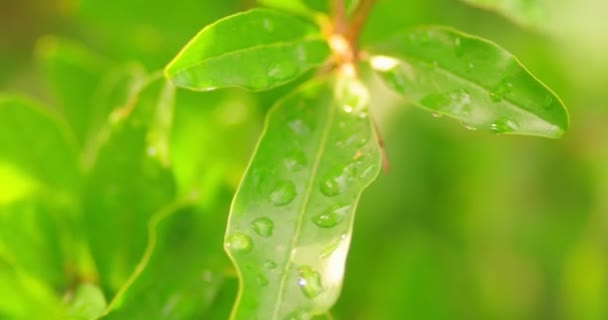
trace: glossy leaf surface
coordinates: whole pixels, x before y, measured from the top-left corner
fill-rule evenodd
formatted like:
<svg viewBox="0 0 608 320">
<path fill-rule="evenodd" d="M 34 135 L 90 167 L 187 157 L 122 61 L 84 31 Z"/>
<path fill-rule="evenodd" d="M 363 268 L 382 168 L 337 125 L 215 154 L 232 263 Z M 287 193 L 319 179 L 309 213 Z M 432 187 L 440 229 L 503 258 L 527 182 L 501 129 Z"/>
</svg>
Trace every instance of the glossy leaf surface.
<svg viewBox="0 0 608 320">
<path fill-rule="evenodd" d="M 326 312 L 336 301 L 341 288 L 345 260 L 350 241 L 354 211 L 362 190 L 376 178 L 380 165 L 380 151 L 367 113 L 369 98 L 366 89 L 354 80 L 325 78 L 302 87 L 278 102 L 270 112 L 264 132 L 245 176 L 234 199 L 226 235 L 226 249 L 238 268 L 241 279 L 240 293 L 233 311 L 233 319 L 272 319 L 303 318 Z"/>
<path fill-rule="evenodd" d="M 302 74 L 323 63 L 329 55 L 329 50 L 317 27 L 313 24 L 279 12 L 263 9 L 255 9 L 222 19 L 206 27 L 196 35 L 167 67 L 165 71 L 166 76 L 177 86 L 202 91 L 225 87 L 240 87 L 255 91 L 270 89 L 293 80 Z"/>
<path fill-rule="evenodd" d="M 413 103 L 438 115 L 445 115 L 461 121 L 467 128 L 489 130 L 496 133 L 528 135 L 556 138 L 560 136 L 568 126 L 568 113 L 558 97 L 525 69 L 517 59 L 496 44 L 443 27 L 418 27 L 401 32 L 384 42 L 373 47 L 370 51 L 375 55 L 370 58 L 371 65 L 381 76 L 390 87 L 407 98 Z"/>
</svg>

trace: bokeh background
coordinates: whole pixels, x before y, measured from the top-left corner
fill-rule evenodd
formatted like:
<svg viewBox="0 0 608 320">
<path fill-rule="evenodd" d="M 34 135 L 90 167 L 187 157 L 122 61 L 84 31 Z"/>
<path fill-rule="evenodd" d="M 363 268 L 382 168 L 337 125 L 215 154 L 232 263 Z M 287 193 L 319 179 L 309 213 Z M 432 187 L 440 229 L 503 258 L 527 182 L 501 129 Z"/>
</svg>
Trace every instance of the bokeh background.
<svg viewBox="0 0 608 320">
<path fill-rule="evenodd" d="M 364 32 L 362 43 L 374 42 L 403 27 L 416 24 L 445 24 L 493 40 L 516 55 L 525 66 L 562 98 L 570 112 L 571 126 L 561 140 L 504 136 L 467 130 L 451 119 L 437 119 L 382 88 L 376 79 L 371 77 L 373 108 L 383 133 L 392 170 L 382 175 L 364 194 L 358 210 L 342 295 L 333 312 L 335 319 L 537 319 L 608 320 L 608 87 L 608 2 L 601 0 L 563 0 L 511 1 L 530 4 L 531 12 L 541 18 L 529 23 L 473 7 L 456 0 L 379 0 Z M 80 93 L 93 104 L 96 98 L 86 80 L 139 62 L 149 73 L 161 69 L 200 28 L 223 16 L 255 6 L 253 0 L 152 0 L 0 0 L 0 91 L 28 95 L 57 111 L 71 102 L 60 93 L 66 91 Z M 188 181 L 201 188 L 204 200 L 166 228 L 176 231 L 163 244 L 171 254 L 158 256 L 159 275 L 147 274 L 152 281 L 140 285 L 142 291 L 166 290 L 164 295 L 132 293 L 132 301 L 116 319 L 199 319 L 224 319 L 236 289 L 236 281 L 222 252 L 221 243 L 228 205 L 263 124 L 264 114 L 276 99 L 293 87 L 289 86 L 258 94 L 232 90 L 194 94 L 178 91 L 178 102 L 172 134 L 172 158 L 178 182 L 168 194 L 190 193 Z M 40 301 L 8 290 L 9 276 L 0 275 L 0 319 L 10 319 L 10 306 Z M 108 225 L 95 235 L 96 224 L 83 228 L 86 237 L 103 244 L 103 237 L 146 242 L 145 226 L 126 235 Z M 63 273 L 49 289 L 66 302 L 75 282 L 95 278 L 62 266 Z M 0 197 L 0 250 L 14 228 L 28 228 L 29 224 L 9 225 L 17 200 Z M 200 286 L 212 284 L 218 290 L 208 293 L 192 282 L 186 290 L 160 284 L 164 279 L 174 284 L 191 280 L 168 277 L 188 268 L 203 275 Z M 100 210 L 107 204 L 96 204 L 91 195 L 105 192 L 92 177 L 79 194 L 84 204 L 73 211 Z M 98 274 L 110 274 L 112 279 L 100 285 L 108 301 L 130 273 L 97 266 Z M 143 316 L 137 309 L 146 304 L 167 306 L 173 298 L 183 312 Z M 131 193 L 128 186 L 120 190 L 129 201 L 145 201 L 151 193 Z M 16 241 L 22 251 L 37 256 L 44 246 L 29 246 L 27 241 Z M 207 262 L 225 272 L 217 274 L 197 268 Z M 61 68 L 72 65 L 86 69 L 84 73 L 63 73 Z M 92 253 L 94 259 L 107 258 L 110 264 L 121 256 Z M 211 294 L 204 312 L 197 306 L 206 294 Z M 110 158 L 130 147 L 127 142 L 111 152 Z M 106 175 L 122 174 L 109 164 L 104 168 Z M 7 192 L 13 187 L 0 179 L 0 191 Z M 111 219 L 113 213 L 103 212 L 96 216 Z M 177 293 L 193 298 L 174 298 Z M 206 234 L 187 237 L 188 232 Z M 23 292 L 44 292 L 29 288 Z M 202 229 L 191 228 L 199 222 Z"/>
</svg>

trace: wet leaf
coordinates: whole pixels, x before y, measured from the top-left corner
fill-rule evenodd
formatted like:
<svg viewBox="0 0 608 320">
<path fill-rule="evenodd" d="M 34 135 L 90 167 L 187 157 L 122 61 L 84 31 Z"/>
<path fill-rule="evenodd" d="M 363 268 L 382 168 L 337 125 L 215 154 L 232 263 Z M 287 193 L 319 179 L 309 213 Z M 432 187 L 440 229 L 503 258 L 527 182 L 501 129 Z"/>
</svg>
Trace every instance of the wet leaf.
<svg viewBox="0 0 608 320">
<path fill-rule="evenodd" d="M 390 87 L 418 106 L 435 113 L 438 116 L 445 115 L 461 121 L 467 128 L 488 130 L 497 133 L 539 136 L 553 138 L 560 137 L 568 126 L 568 114 L 560 99 L 549 89 L 526 70 L 515 57 L 494 43 L 444 27 L 418 27 L 401 32 L 370 49 L 373 55 L 369 60 L 372 66 Z"/>
<path fill-rule="evenodd" d="M 322 64 L 329 55 L 329 48 L 315 25 L 283 13 L 265 9 L 255 9 L 250 11 L 236 14 L 220 20 L 206 27 L 190 41 L 165 69 L 165 74 L 175 85 L 193 90 L 202 91 L 225 87 L 240 87 L 255 91 L 266 90 L 289 82 L 306 72 Z"/>
<path fill-rule="evenodd" d="M 341 287 L 345 261 L 350 241 L 354 211 L 362 190 L 376 178 L 380 165 L 380 153 L 367 112 L 369 103 L 368 91 L 359 82 L 348 79 L 325 78 L 305 85 L 278 102 L 270 112 L 264 132 L 245 176 L 234 199 L 226 235 L 226 249 L 238 268 L 241 279 L 240 293 L 233 314 L 233 319 L 280 319 L 304 317 L 325 313 L 336 301 Z"/>
</svg>

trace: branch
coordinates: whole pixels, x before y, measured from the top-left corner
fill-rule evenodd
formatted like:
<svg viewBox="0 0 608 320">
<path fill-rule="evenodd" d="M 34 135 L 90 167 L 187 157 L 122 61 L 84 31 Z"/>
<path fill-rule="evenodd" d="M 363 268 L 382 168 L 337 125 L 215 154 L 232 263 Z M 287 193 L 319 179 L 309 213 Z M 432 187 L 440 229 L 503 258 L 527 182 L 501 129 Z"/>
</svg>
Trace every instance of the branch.
<svg viewBox="0 0 608 320">
<path fill-rule="evenodd" d="M 345 35 L 349 42 L 355 47 L 358 41 L 359 36 L 364 24 L 367 19 L 376 0 L 362 0 L 361 2 L 352 15 L 350 19 L 348 28 L 345 32 Z"/>
<path fill-rule="evenodd" d="M 346 12 L 344 0 L 332 0 L 332 13 L 334 24 L 334 28 L 333 33 L 343 34 L 345 32 L 347 23 L 346 18 Z"/>
</svg>

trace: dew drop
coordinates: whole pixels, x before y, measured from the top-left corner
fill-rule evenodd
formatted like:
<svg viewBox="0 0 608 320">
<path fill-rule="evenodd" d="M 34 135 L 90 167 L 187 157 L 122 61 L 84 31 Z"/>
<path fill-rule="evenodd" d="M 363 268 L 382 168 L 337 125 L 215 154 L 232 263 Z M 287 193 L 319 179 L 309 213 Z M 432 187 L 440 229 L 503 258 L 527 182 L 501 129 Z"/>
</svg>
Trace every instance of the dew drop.
<svg viewBox="0 0 608 320">
<path fill-rule="evenodd" d="M 291 131 L 297 135 L 306 135 L 310 134 L 311 130 L 310 128 L 304 120 L 300 118 L 296 118 L 289 121 L 287 124 Z"/>
<path fill-rule="evenodd" d="M 259 235 L 266 238 L 272 236 L 274 225 L 273 221 L 270 218 L 266 217 L 262 217 L 254 220 L 251 224 L 252 229 Z"/>
<path fill-rule="evenodd" d="M 261 287 L 264 287 L 268 285 L 269 281 L 264 275 L 260 274 L 258 274 L 256 278 L 256 280 L 257 284 Z"/>
<path fill-rule="evenodd" d="M 296 172 L 302 170 L 307 164 L 307 160 L 306 156 L 303 152 L 297 151 L 296 152 L 292 152 L 287 154 L 285 158 L 283 160 L 284 167 L 290 172 Z"/>
<path fill-rule="evenodd" d="M 351 208 L 351 205 L 334 205 L 322 213 L 314 217 L 313 218 L 313 222 L 318 226 L 322 228 L 332 228 L 336 226 L 342 222 L 347 214 Z"/>
<path fill-rule="evenodd" d="M 277 263 L 275 261 L 268 259 L 264 262 L 264 267 L 267 269 L 271 270 L 276 268 L 277 267 Z"/>
<path fill-rule="evenodd" d="M 434 118 L 441 118 L 443 115 L 439 113 L 435 112 L 433 112 L 432 115 Z"/>
<path fill-rule="evenodd" d="M 509 93 L 511 91 L 512 87 L 513 86 L 511 82 L 504 80 L 503 80 L 496 89 L 490 92 L 490 96 L 491 100 L 495 102 L 499 102 L 503 100 L 505 95 Z"/>
<path fill-rule="evenodd" d="M 322 285 L 321 276 L 318 272 L 314 270 L 309 266 L 301 266 L 298 271 L 298 284 L 305 295 L 310 298 L 314 298 L 323 292 L 324 289 Z"/>
<path fill-rule="evenodd" d="M 251 239 L 246 235 L 242 233 L 235 233 L 228 237 L 227 244 L 227 246 L 230 250 L 244 252 L 250 252 L 252 249 L 253 245 Z"/>
<path fill-rule="evenodd" d="M 461 122 L 461 125 L 465 128 L 472 131 L 476 131 L 477 129 L 476 127 L 472 125 L 465 122 Z"/>
<path fill-rule="evenodd" d="M 296 195 L 296 190 L 295 186 L 292 182 L 288 181 L 280 181 L 276 186 L 270 194 L 269 198 L 272 203 L 277 206 L 283 206 L 287 205 L 292 202 Z"/>
<path fill-rule="evenodd" d="M 490 128 L 492 132 L 499 134 L 502 133 L 506 133 L 515 131 L 519 129 L 519 127 L 518 123 L 513 120 L 506 118 L 501 118 L 491 124 Z"/>
<path fill-rule="evenodd" d="M 350 105 L 346 104 L 343 106 L 343 110 L 347 113 L 351 113 L 353 111 L 353 107 Z"/>
<path fill-rule="evenodd" d="M 353 164 L 343 167 L 339 167 L 330 172 L 325 179 L 321 184 L 321 192 L 325 195 L 330 197 L 339 195 L 344 192 L 347 188 L 350 181 L 354 176 L 356 169 Z"/>
</svg>

